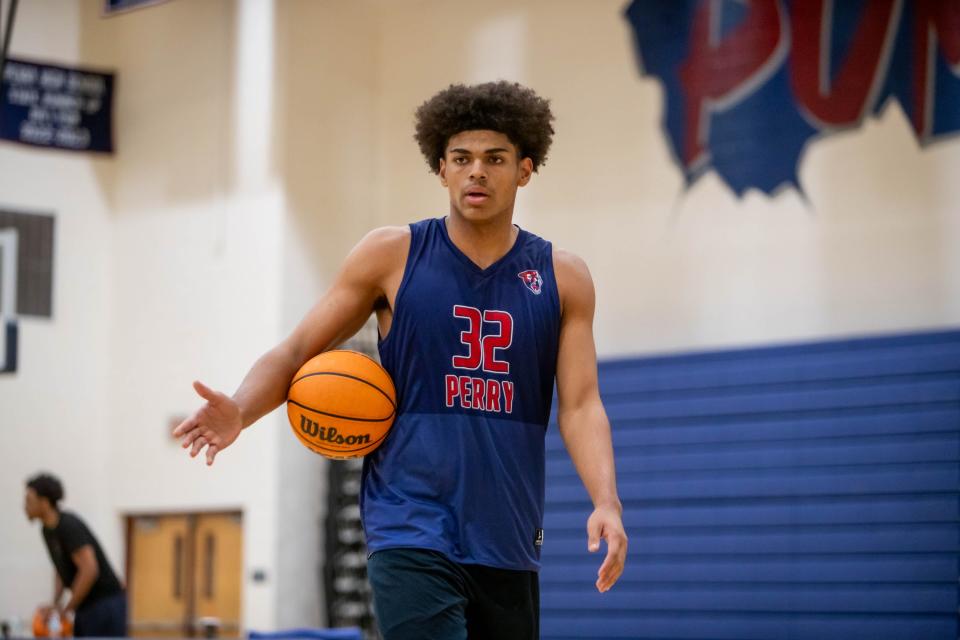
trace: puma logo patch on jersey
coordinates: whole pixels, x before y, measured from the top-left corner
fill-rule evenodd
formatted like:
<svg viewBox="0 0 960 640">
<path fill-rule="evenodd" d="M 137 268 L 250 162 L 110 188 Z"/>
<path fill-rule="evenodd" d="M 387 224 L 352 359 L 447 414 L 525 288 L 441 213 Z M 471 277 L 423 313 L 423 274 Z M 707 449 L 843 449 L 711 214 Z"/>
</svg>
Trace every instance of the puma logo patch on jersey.
<svg viewBox="0 0 960 640">
<path fill-rule="evenodd" d="M 526 270 L 519 273 L 518 276 L 523 282 L 526 287 L 534 294 L 540 295 L 543 281 L 538 271 L 536 270 Z"/>
</svg>

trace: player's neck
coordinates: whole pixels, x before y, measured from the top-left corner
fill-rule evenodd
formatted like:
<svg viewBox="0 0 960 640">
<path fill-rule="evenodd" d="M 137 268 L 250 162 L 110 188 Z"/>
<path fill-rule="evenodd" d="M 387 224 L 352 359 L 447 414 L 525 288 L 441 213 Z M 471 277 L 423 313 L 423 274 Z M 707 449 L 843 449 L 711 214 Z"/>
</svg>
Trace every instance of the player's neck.
<svg viewBox="0 0 960 640">
<path fill-rule="evenodd" d="M 60 512 L 56 509 L 52 508 L 45 511 L 39 516 L 44 527 L 52 529 L 58 525 L 60 518 Z"/>
<path fill-rule="evenodd" d="M 512 212 L 481 223 L 468 220 L 453 210 L 445 219 L 447 233 L 454 245 L 482 269 L 489 267 L 509 252 L 518 237 L 519 229 L 512 224 Z"/>
</svg>

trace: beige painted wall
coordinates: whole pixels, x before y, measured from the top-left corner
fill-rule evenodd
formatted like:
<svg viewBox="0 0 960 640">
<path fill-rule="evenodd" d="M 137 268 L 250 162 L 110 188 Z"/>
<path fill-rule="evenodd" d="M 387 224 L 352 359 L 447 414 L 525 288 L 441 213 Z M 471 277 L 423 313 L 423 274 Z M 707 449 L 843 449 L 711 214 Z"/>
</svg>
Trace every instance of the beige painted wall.
<svg viewBox="0 0 960 640">
<path fill-rule="evenodd" d="M 113 506 L 119 513 L 240 508 L 244 512 L 243 621 L 250 628 L 273 628 L 278 585 L 278 467 L 279 419 L 252 430 L 210 468 L 188 458 L 165 432 L 172 417 L 192 411 L 199 403 L 189 383 L 195 378 L 230 393 L 239 383 L 247 366 L 273 343 L 280 330 L 279 294 L 283 196 L 271 162 L 273 64 L 272 5 L 221 0 L 201 3 L 170 2 L 103 21 L 88 11 L 83 33 L 90 43 L 111 42 L 119 89 L 116 118 L 118 143 L 111 185 L 115 267 L 112 275 L 114 332 L 111 341 L 112 388 L 120 392 L 110 408 L 113 427 L 108 468 L 111 478 L 123 480 L 111 486 Z M 251 575 L 261 569 L 266 581 L 253 583 Z"/>
<path fill-rule="evenodd" d="M 284 195 L 279 312 L 283 335 L 294 327 L 329 284 L 346 251 L 370 228 L 373 218 L 373 197 L 368 185 L 371 177 L 364 170 L 376 141 L 371 126 L 375 93 L 375 32 L 369 7 L 362 3 L 293 0 L 276 3 L 276 161 Z M 291 437 L 283 415 L 279 445 L 281 462 L 278 471 L 278 533 L 281 543 L 277 566 L 278 580 L 276 628 L 323 624 L 323 587 L 321 580 L 326 463 Z"/>
</svg>

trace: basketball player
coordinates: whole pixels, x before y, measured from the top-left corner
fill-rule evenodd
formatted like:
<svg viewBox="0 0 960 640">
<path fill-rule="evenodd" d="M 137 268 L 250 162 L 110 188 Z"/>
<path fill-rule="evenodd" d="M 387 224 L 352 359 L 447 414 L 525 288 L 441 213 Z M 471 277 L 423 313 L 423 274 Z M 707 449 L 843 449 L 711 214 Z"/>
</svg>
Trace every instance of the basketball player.
<svg viewBox="0 0 960 640">
<path fill-rule="evenodd" d="M 539 637 L 539 564 L 544 488 L 544 437 L 556 380 L 561 435 L 595 507 L 587 522 L 587 547 L 592 553 L 606 540 L 607 550 L 595 587 L 605 593 L 623 571 L 627 545 L 616 488 L 610 427 L 599 396 L 593 334 L 594 286 L 583 260 L 512 224 L 515 196 L 543 163 L 553 135 L 549 103 L 521 85 L 499 82 L 473 86 L 453 85 L 427 101 L 417 111 L 416 138 L 428 164 L 449 194 L 449 216 L 372 231 L 351 251 L 331 287 L 288 338 L 258 360 L 232 398 L 195 381 L 194 388 L 207 402 L 174 431 L 193 457 L 206 448 L 207 465 L 247 427 L 282 403 L 293 374 L 311 356 L 341 344 L 361 327 L 373 311 L 377 315 L 382 363 L 395 381 L 399 399 L 397 419 L 383 445 L 365 458 L 361 502 L 377 621 L 386 640 L 466 638 L 529 639 Z"/>
<path fill-rule="evenodd" d="M 62 619 L 73 617 L 73 632 L 76 637 L 126 637 L 126 597 L 120 582 L 106 558 L 97 540 L 83 521 L 73 513 L 59 510 L 58 503 L 64 496 L 62 485 L 56 477 L 48 474 L 37 474 L 26 483 L 24 510 L 29 520 L 40 520 L 42 524 L 42 535 L 55 569 L 55 591 L 52 604 L 39 607 L 41 614 L 46 620 L 55 609 Z M 60 605 L 65 587 L 70 588 L 70 598 L 64 606 Z"/>
</svg>

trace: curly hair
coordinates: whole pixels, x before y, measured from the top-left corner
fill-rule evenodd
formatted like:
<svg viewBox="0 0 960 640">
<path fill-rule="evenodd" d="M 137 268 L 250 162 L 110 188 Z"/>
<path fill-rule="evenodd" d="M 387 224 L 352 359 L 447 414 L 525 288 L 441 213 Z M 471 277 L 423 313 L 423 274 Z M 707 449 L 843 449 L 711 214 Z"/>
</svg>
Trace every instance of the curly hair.
<svg viewBox="0 0 960 640">
<path fill-rule="evenodd" d="M 32 489 L 40 497 L 46 498 L 55 509 L 58 503 L 64 496 L 64 492 L 63 487 L 59 479 L 52 475 L 47 473 L 39 473 L 27 481 L 26 486 Z"/>
<path fill-rule="evenodd" d="M 554 131 L 551 122 L 554 118 L 547 99 L 540 97 L 532 90 L 517 83 L 498 81 L 469 86 L 461 84 L 450 85 L 419 106 L 416 112 L 416 132 L 414 137 L 432 173 L 439 173 L 439 160 L 444 156 L 449 139 L 460 132 L 474 130 L 491 130 L 504 134 L 518 149 L 521 158 L 528 157 L 532 160 L 534 172 L 545 163 Z"/>
</svg>

